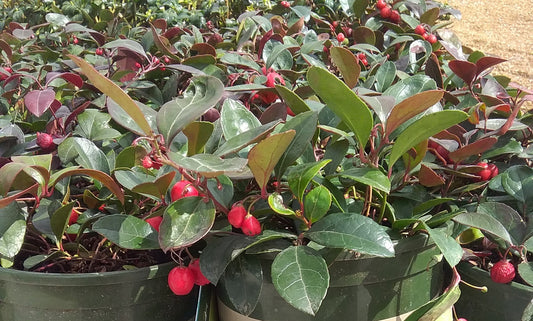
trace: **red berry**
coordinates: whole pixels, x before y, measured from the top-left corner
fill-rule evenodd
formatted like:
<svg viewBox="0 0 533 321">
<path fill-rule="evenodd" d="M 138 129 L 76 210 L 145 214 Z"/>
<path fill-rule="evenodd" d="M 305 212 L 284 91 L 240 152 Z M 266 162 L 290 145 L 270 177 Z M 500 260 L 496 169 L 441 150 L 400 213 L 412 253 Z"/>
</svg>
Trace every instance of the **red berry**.
<svg viewBox="0 0 533 321">
<path fill-rule="evenodd" d="M 376 4 L 376 7 L 379 9 L 381 9 L 387 6 L 387 3 L 383 0 L 378 0 Z"/>
<path fill-rule="evenodd" d="M 387 6 L 383 7 L 385 8 L 380 9 L 380 14 L 382 18 L 388 19 L 391 15 L 392 11 L 391 7 Z"/>
<path fill-rule="evenodd" d="M 401 21 L 401 17 L 398 11 L 396 10 L 392 10 L 389 19 L 394 23 L 400 23 Z"/>
<path fill-rule="evenodd" d="M 197 285 L 201 286 L 209 284 L 210 282 L 204 275 L 201 271 L 200 267 L 200 263 L 199 259 L 193 259 L 190 263 L 188 267 L 193 272 L 194 276 L 194 283 Z"/>
<path fill-rule="evenodd" d="M 281 6 L 283 6 L 285 8 L 290 8 L 291 5 L 290 4 L 288 1 L 282 1 L 280 2 Z"/>
<path fill-rule="evenodd" d="M 138 61 L 137 63 L 136 61 L 135 66 L 136 69 L 140 69 L 141 67 L 141 65 Z"/>
<path fill-rule="evenodd" d="M 414 32 L 419 35 L 422 35 L 426 33 L 426 31 L 423 25 L 421 24 L 420 24 L 415 27 Z"/>
<path fill-rule="evenodd" d="M 484 162 L 479 162 L 479 163 L 475 165 L 478 166 L 482 168 L 477 174 L 479 176 L 479 180 L 481 181 L 485 181 L 490 179 L 491 177 L 491 171 L 489 168 L 488 164 Z"/>
<path fill-rule="evenodd" d="M 249 236 L 253 236 L 257 235 L 261 233 L 261 229 L 260 222 L 255 217 L 250 214 L 247 214 L 244 218 L 242 222 L 241 229 L 243 233 Z"/>
<path fill-rule="evenodd" d="M 342 33 L 338 33 L 337 36 L 337 41 L 341 43 L 344 41 L 345 37 L 346 36 Z"/>
<path fill-rule="evenodd" d="M 464 318 L 461 318 L 457 319 L 457 321 L 468 321 L 468 320 Z"/>
<path fill-rule="evenodd" d="M 368 66 L 368 64 L 369 64 L 366 58 L 362 59 L 361 58 L 361 62 L 364 66 Z"/>
<path fill-rule="evenodd" d="M 366 54 L 361 52 L 362 53 L 358 53 L 357 56 L 357 58 L 360 60 L 366 59 Z"/>
<path fill-rule="evenodd" d="M 492 164 L 488 164 L 488 169 L 489 169 L 491 173 L 490 178 L 492 178 L 498 175 L 499 171 L 497 166 L 496 165 L 491 163 Z"/>
<path fill-rule="evenodd" d="M 195 278 L 192 270 L 186 267 L 182 266 L 178 266 L 173 268 L 169 273 L 168 278 L 168 283 L 171 290 L 174 294 L 179 295 L 185 295 L 190 293 L 194 286 L 194 282 Z"/>
<path fill-rule="evenodd" d="M 78 44 L 79 41 L 77 37 L 73 37 L 73 42 L 74 44 Z"/>
<path fill-rule="evenodd" d="M 71 225 L 77 222 L 78 218 L 80 213 L 74 209 L 72 209 L 71 213 L 69 218 L 68 225 Z"/>
<path fill-rule="evenodd" d="M 431 35 L 428 35 L 427 40 L 430 44 L 433 44 L 437 42 L 438 41 L 437 37 L 433 34 L 429 34 Z"/>
<path fill-rule="evenodd" d="M 153 167 L 153 162 L 150 156 L 146 155 L 142 160 L 142 165 L 144 168 L 149 169 Z"/>
<path fill-rule="evenodd" d="M 44 150 L 48 150 L 52 148 L 56 144 L 54 144 L 52 136 L 50 134 L 46 133 L 37 132 L 36 137 L 36 142 L 39 147 Z"/>
<path fill-rule="evenodd" d="M 198 191 L 192 184 L 192 183 L 186 180 L 183 180 L 178 182 L 172 187 L 171 192 L 171 198 L 172 202 L 184 197 L 197 196 L 199 195 Z"/>
<path fill-rule="evenodd" d="M 98 48 L 95 50 L 95 54 L 98 55 L 103 55 L 103 50 L 102 48 Z"/>
<path fill-rule="evenodd" d="M 164 62 L 168 64 L 170 61 L 170 59 L 166 56 L 163 58 Z"/>
<path fill-rule="evenodd" d="M 497 283 L 509 283 L 514 279 L 515 275 L 515 269 L 514 265 L 510 262 L 506 260 L 501 260 L 494 264 L 490 272 L 491 279 Z"/>
<path fill-rule="evenodd" d="M 153 217 L 146 219 L 146 222 L 150 224 L 157 232 L 159 232 L 161 223 L 163 219 L 162 216 L 157 216 Z"/>
<path fill-rule="evenodd" d="M 421 36 L 425 39 L 423 40 L 428 40 L 430 35 L 431 34 L 425 33 Z"/>
<path fill-rule="evenodd" d="M 241 228 L 244 219 L 247 214 L 248 214 L 245 208 L 240 204 L 236 205 L 234 205 L 230 211 L 228 213 L 228 220 L 231 225 L 236 228 Z"/>
<path fill-rule="evenodd" d="M 333 20 L 332 25 L 334 29 L 337 28 L 338 24 L 339 24 L 338 21 L 334 21 Z"/>
</svg>

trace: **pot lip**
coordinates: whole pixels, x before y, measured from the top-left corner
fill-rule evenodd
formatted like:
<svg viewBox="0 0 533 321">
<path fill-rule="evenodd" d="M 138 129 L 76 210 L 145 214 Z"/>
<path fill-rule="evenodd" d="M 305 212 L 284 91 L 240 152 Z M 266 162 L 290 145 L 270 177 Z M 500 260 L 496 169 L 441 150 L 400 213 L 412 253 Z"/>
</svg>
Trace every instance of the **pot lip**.
<svg viewBox="0 0 533 321">
<path fill-rule="evenodd" d="M 488 281 L 495 284 L 501 284 L 493 282 L 490 276 L 489 272 L 469 262 L 463 261 L 461 261 L 457 266 L 458 270 L 461 275 L 460 270 L 464 269 L 469 270 L 476 274 L 480 275 Z M 511 281 L 513 282 L 506 284 L 508 285 L 512 288 L 514 288 L 518 290 L 525 291 L 529 292 L 533 294 L 533 286 L 531 286 L 525 285 L 517 282 Z"/>
<path fill-rule="evenodd" d="M 81 273 L 47 273 L 19 270 L 0 267 L 0 281 L 27 283 L 40 282 L 40 284 L 46 284 L 47 281 L 52 285 L 65 286 L 70 285 L 71 282 L 82 281 L 80 282 L 88 285 L 109 284 L 116 284 L 126 282 L 130 280 L 147 279 L 152 279 L 166 277 L 171 268 L 175 266 L 176 262 L 170 262 L 129 270 L 125 270 L 105 272 Z M 73 286 L 79 286 L 75 282 Z"/>
</svg>

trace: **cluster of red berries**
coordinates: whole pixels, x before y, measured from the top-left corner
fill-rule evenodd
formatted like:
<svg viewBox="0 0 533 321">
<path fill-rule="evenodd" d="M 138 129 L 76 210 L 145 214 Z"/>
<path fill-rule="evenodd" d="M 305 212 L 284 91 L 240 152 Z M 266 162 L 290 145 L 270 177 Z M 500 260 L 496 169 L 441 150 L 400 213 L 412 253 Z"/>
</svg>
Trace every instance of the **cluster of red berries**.
<svg viewBox="0 0 533 321">
<path fill-rule="evenodd" d="M 357 57 L 361 63 L 365 66 L 368 66 L 369 62 L 368 64 L 367 58 L 365 53 L 359 53 L 358 52 Z"/>
<path fill-rule="evenodd" d="M 376 8 L 379 10 L 379 13 L 381 17 L 390 21 L 394 23 L 400 23 L 401 21 L 401 17 L 398 11 L 393 9 L 392 8 L 385 0 L 378 0 L 376 4 Z"/>
<path fill-rule="evenodd" d="M 173 202 L 184 197 L 199 196 L 199 192 L 191 182 L 187 180 L 181 180 L 174 184 L 174 185 L 171 190 L 171 201 Z"/>
<path fill-rule="evenodd" d="M 492 280 L 497 283 L 508 283 L 512 281 L 515 277 L 516 273 L 514 265 L 510 261 L 503 259 L 494 264 L 490 271 L 490 275 Z"/>
<path fill-rule="evenodd" d="M 291 4 L 287 1 L 282 1 L 281 0 L 280 5 L 285 8 L 290 8 L 291 6 Z"/>
<path fill-rule="evenodd" d="M 200 267 L 200 263 L 199 259 L 193 259 L 188 266 L 181 266 L 175 267 L 169 272 L 168 279 L 168 284 L 172 292 L 177 295 L 185 295 L 189 294 L 192 290 L 195 284 L 200 286 L 205 285 L 211 282 L 205 277 L 201 271 Z"/>
<path fill-rule="evenodd" d="M 436 36 L 436 35 L 427 32 L 425 27 L 421 24 L 420 24 L 415 27 L 414 32 L 422 37 L 431 44 L 433 44 L 437 42 L 438 40 Z"/>
<path fill-rule="evenodd" d="M 262 67 L 262 71 L 264 75 L 265 75 L 267 79 L 264 85 L 273 89 L 277 83 L 282 84 L 280 85 L 285 85 L 285 81 L 283 77 L 272 68 L 266 69 L 266 67 Z M 266 104 L 271 104 L 278 99 L 278 95 L 271 91 L 263 91 L 257 93 L 252 96 L 252 100 L 260 100 Z"/>
<path fill-rule="evenodd" d="M 499 171 L 497 166 L 496 165 L 491 163 L 489 164 L 485 162 L 480 162 L 476 164 L 476 165 L 482 168 L 477 174 L 479 177 L 479 181 L 486 181 L 498 175 Z"/>
<path fill-rule="evenodd" d="M 142 166 L 147 169 L 149 169 L 153 168 L 157 170 L 158 169 L 162 166 L 162 164 L 161 162 L 154 159 L 151 156 L 147 155 L 142 159 Z"/>
<path fill-rule="evenodd" d="M 261 229 L 260 222 L 246 210 L 242 204 L 238 203 L 233 205 L 232 209 L 228 213 L 228 220 L 231 225 L 236 228 L 240 228 L 243 233 L 249 236 L 253 236 L 257 235 L 261 233 Z"/>
</svg>

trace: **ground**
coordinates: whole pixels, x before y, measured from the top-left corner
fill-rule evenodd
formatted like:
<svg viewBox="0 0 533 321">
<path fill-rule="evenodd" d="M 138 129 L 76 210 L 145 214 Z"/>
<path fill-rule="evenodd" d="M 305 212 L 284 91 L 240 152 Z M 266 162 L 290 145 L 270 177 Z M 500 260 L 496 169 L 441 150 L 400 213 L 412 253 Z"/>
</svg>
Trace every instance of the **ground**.
<svg viewBox="0 0 533 321">
<path fill-rule="evenodd" d="M 533 90 L 533 33 L 533 0 L 523 0 L 519 1 L 503 0 L 449 0 L 444 2 L 462 12 L 461 20 L 453 19 L 453 23 L 450 28 L 458 35 L 463 45 L 482 52 L 488 55 L 501 57 L 509 60 L 499 65 L 492 73 L 496 75 L 500 74 L 507 76 L 521 85 Z"/>
</svg>

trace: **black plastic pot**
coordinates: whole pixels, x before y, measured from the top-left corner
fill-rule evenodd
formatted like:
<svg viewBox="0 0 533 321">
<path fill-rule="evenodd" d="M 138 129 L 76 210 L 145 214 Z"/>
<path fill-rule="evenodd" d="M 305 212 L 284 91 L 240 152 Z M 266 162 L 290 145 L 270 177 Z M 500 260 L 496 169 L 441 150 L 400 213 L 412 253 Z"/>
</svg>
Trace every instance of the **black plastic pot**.
<svg viewBox="0 0 533 321">
<path fill-rule="evenodd" d="M 195 315 L 197 292 L 197 288 L 189 296 L 176 296 L 169 290 L 167 281 L 168 273 L 175 264 L 173 262 L 134 270 L 100 273 L 66 274 L 29 272 L 0 268 L 0 320 L 11 321 L 28 321 L 32 320 L 49 321 L 147 321 L 184 321 L 191 320 Z"/>
<path fill-rule="evenodd" d="M 461 262 L 457 267 L 462 280 L 472 285 L 479 286 L 485 286 L 489 289 L 486 293 L 461 283 L 461 295 L 458 302 L 455 304 L 456 312 L 459 317 L 463 317 L 470 321 L 503 320 L 524 320 L 522 317 L 527 307 L 533 305 L 533 287 L 514 282 L 507 284 L 496 283 L 492 281 L 488 272 L 465 262 Z"/>
<path fill-rule="evenodd" d="M 422 306 L 442 292 L 445 278 L 444 264 L 440 252 L 434 244 L 429 244 L 428 238 L 423 235 L 402 239 L 396 246 L 396 258 L 381 258 L 366 256 L 354 259 L 353 256 L 339 259 L 330 266 L 330 288 L 315 318 L 294 308 L 284 301 L 277 293 L 270 279 L 270 260 L 263 260 L 263 271 L 264 279 L 259 302 L 253 312 L 247 318 L 230 308 L 231 304 L 224 293 L 219 288 L 217 292 L 219 300 L 219 316 L 221 321 L 250 321 L 254 320 L 275 321 L 321 321 L 340 320 L 363 321 L 394 320 L 402 320 L 412 311 Z"/>
</svg>

